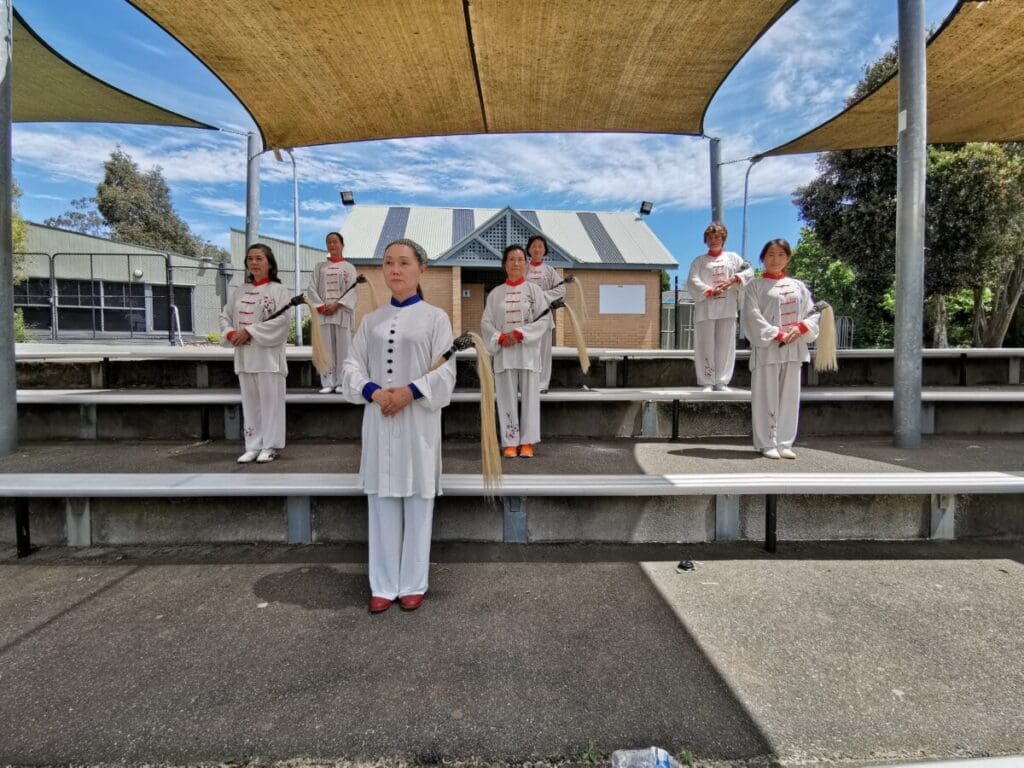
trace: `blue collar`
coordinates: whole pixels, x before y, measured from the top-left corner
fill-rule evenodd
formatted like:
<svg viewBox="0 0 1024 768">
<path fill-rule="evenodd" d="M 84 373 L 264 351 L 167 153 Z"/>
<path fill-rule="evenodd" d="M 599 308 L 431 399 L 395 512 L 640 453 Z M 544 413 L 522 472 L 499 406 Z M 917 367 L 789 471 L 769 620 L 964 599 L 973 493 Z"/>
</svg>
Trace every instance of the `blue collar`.
<svg viewBox="0 0 1024 768">
<path fill-rule="evenodd" d="M 414 294 L 402 302 L 397 301 L 393 296 L 391 299 L 391 306 L 400 308 L 412 305 L 422 300 L 418 294 Z"/>
</svg>

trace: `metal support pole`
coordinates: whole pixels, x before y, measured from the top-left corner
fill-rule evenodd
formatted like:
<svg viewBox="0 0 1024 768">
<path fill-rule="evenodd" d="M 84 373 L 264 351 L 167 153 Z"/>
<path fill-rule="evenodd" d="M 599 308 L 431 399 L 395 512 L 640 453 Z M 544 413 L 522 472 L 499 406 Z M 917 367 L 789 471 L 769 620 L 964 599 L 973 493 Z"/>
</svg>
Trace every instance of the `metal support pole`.
<svg viewBox="0 0 1024 768">
<path fill-rule="evenodd" d="M 168 340 L 170 345 L 174 346 L 174 330 L 173 326 L 174 316 L 174 293 L 173 270 L 170 254 L 164 254 L 165 262 L 165 276 L 168 298 L 167 312 L 168 332 Z M 179 335 L 180 333 L 180 321 L 179 323 Z"/>
<path fill-rule="evenodd" d="M 296 160 L 291 149 L 287 150 L 293 166 L 293 190 L 294 264 L 294 283 L 295 295 L 302 293 L 301 281 L 300 244 L 299 199 L 299 189 Z M 297 346 L 303 346 L 302 319 L 302 304 L 294 307 L 294 314 L 296 329 L 295 337 Z"/>
<path fill-rule="evenodd" d="M 251 131 L 248 135 L 247 154 L 246 201 L 246 239 L 245 248 L 258 241 L 259 215 L 260 155 L 262 148 L 262 142 L 258 133 Z M 243 268 L 244 266 L 244 252 L 243 254 Z"/>
<path fill-rule="evenodd" d="M 674 325 L 674 340 L 673 347 L 676 349 L 682 349 L 682 323 L 680 298 L 679 279 L 677 274 L 674 278 L 674 313 L 673 317 Z"/>
<path fill-rule="evenodd" d="M 724 223 L 724 211 L 722 193 L 721 154 L 720 139 L 710 138 L 709 142 L 710 164 L 711 216 L 713 222 Z"/>
<path fill-rule="evenodd" d="M 923 304 L 926 160 L 926 77 L 924 0 L 898 0 L 899 31 L 899 89 L 897 163 L 896 280 L 894 387 L 893 419 L 895 445 L 904 448 L 914 448 L 920 446 L 921 428 L 921 393 Z"/>
<path fill-rule="evenodd" d="M 777 542 L 777 496 L 774 494 L 768 494 L 765 498 L 765 510 L 766 514 L 765 525 L 765 550 L 772 553 L 776 552 Z"/>
<path fill-rule="evenodd" d="M 12 116 L 12 0 L 0 0 L 0 66 L 3 70 L 0 86 L 0 359 L 0 445 L 0 455 L 9 453 L 17 449 L 17 414 L 15 349 L 13 305 L 13 252 L 11 214 L 12 208 L 11 124 Z"/>
<path fill-rule="evenodd" d="M 751 159 L 745 174 L 743 208 L 742 234 L 741 255 L 746 260 L 748 241 L 748 209 L 749 187 L 749 180 L 751 171 L 755 164 L 759 162 L 762 158 L 758 156 Z"/>
</svg>

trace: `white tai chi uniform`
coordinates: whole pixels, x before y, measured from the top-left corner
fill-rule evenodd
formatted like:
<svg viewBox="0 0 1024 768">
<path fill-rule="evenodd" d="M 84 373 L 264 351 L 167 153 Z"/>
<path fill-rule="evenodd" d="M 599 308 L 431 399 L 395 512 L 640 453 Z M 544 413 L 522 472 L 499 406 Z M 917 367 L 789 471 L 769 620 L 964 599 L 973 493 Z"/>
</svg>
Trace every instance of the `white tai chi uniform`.
<svg viewBox="0 0 1024 768">
<path fill-rule="evenodd" d="M 369 578 L 372 596 L 388 599 L 426 593 L 428 584 L 433 498 L 441 492 L 441 409 L 449 404 L 455 384 L 455 356 L 435 371 L 429 371 L 433 363 L 452 347 L 453 335 L 449 318 L 443 311 L 414 296 L 399 304 L 394 300 L 365 316 L 355 336 L 350 354 L 343 364 L 342 378 L 345 394 L 354 402 L 365 402 L 362 430 L 360 477 L 369 505 Z M 372 397 L 377 388 L 410 386 L 416 399 L 395 415 L 385 417 Z"/>
<path fill-rule="evenodd" d="M 331 369 L 321 374 L 321 387 L 334 387 L 341 384 L 341 372 L 343 363 L 348 354 L 351 343 L 358 289 L 350 290 L 342 299 L 341 297 L 356 281 L 357 274 L 353 265 L 340 257 L 318 263 L 311 274 L 306 295 L 318 311 L 316 322 L 319 322 L 324 344 L 331 351 L 333 362 Z M 321 314 L 324 307 L 340 300 L 341 306 L 333 315 Z"/>
<path fill-rule="evenodd" d="M 234 369 L 239 379 L 242 397 L 243 429 L 246 451 L 259 451 L 263 449 L 283 449 L 286 443 L 285 402 L 287 367 L 285 348 L 289 327 L 288 312 L 270 321 L 264 320 L 289 302 L 291 294 L 280 282 L 271 282 L 268 278 L 258 283 L 247 283 L 230 291 L 220 318 L 222 344 L 230 347 L 230 339 L 236 331 L 244 329 L 253 337 L 249 343 L 234 348 Z"/>
<path fill-rule="evenodd" d="M 736 318 L 743 287 L 753 279 L 753 269 L 737 253 L 724 251 L 715 256 L 706 253 L 693 259 L 687 279 L 687 288 L 695 304 L 695 339 L 694 344 L 696 377 L 698 385 L 724 387 L 730 382 L 734 369 L 736 346 Z M 720 296 L 711 295 L 712 288 L 719 281 L 731 279 L 737 275 L 742 284 L 733 284 Z"/>
<path fill-rule="evenodd" d="M 564 299 L 566 292 L 566 288 L 561 278 L 555 269 L 545 262 L 538 265 L 528 262 L 526 276 L 527 281 L 538 285 L 544 293 L 544 297 L 548 304 L 557 299 Z M 552 370 L 552 336 L 554 332 L 555 324 L 554 311 L 552 314 L 551 331 L 543 336 L 541 340 L 541 360 L 542 366 L 539 378 L 539 384 L 541 392 L 549 389 Z"/>
<path fill-rule="evenodd" d="M 502 447 L 540 443 L 540 423 L 539 376 L 541 368 L 541 339 L 551 333 L 551 312 L 535 320 L 548 306 L 544 293 L 538 286 L 522 278 L 514 284 L 508 281 L 494 288 L 488 296 L 481 322 L 481 334 L 492 357 Z M 501 347 L 500 340 L 505 334 L 514 334 L 521 342 L 510 347 Z"/>
<path fill-rule="evenodd" d="M 752 427 L 754 447 L 760 451 L 772 448 L 791 448 L 796 438 L 800 396 L 801 364 L 810 359 L 808 344 L 819 336 L 819 314 L 809 315 L 814 300 L 805 284 L 797 279 L 764 275 L 745 287 L 744 314 L 744 330 L 752 346 L 750 359 L 752 399 Z M 784 333 L 794 326 L 799 327 L 802 335 L 789 345 L 779 346 Z"/>
</svg>

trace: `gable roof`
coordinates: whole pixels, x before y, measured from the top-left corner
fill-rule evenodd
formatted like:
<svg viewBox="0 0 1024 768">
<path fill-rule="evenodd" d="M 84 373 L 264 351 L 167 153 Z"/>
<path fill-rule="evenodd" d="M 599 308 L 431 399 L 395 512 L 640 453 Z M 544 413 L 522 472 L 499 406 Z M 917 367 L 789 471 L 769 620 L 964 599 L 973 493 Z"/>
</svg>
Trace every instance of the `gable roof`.
<svg viewBox="0 0 1024 768">
<path fill-rule="evenodd" d="M 523 237 L 534 230 L 547 237 L 551 251 L 562 254 L 568 262 L 576 262 L 573 268 L 646 268 L 671 269 L 677 266 L 676 261 L 642 218 L 633 213 L 550 210 L 366 205 L 360 204 L 352 209 L 341 230 L 345 240 L 345 256 L 354 261 L 379 261 L 388 242 L 401 237 L 411 238 L 423 246 L 432 262 L 438 262 L 452 256 L 457 248 L 495 224 L 501 214 L 507 214 L 520 224 L 513 232 Z M 491 243 L 492 251 L 498 243 Z"/>
</svg>

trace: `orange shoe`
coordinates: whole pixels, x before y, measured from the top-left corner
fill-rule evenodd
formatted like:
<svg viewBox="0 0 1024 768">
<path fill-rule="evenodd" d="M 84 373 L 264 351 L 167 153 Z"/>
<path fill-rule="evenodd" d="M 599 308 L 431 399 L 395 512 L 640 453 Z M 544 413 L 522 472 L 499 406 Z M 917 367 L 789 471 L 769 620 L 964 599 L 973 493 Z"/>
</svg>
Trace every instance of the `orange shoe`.
<svg viewBox="0 0 1024 768">
<path fill-rule="evenodd" d="M 519 456 L 523 458 L 534 458 L 534 452 L 532 444 L 522 444 L 519 448 Z"/>
<path fill-rule="evenodd" d="M 502 458 L 513 458 L 517 456 L 517 448 L 514 446 L 508 446 L 503 449 L 502 454 Z"/>
</svg>

